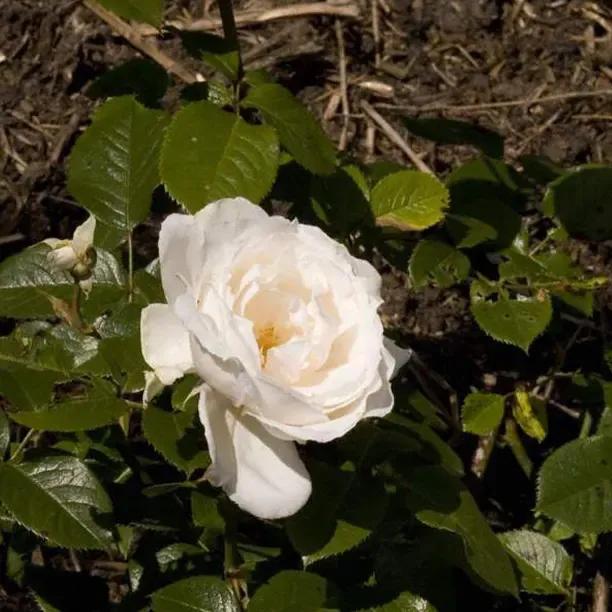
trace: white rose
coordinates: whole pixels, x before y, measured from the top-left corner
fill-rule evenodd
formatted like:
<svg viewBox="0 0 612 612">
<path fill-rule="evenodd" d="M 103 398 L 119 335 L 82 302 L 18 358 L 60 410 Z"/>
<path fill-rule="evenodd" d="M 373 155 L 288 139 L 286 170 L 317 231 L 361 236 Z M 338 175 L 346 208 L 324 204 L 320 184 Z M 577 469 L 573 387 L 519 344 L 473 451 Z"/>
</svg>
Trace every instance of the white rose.
<svg viewBox="0 0 612 612">
<path fill-rule="evenodd" d="M 394 371 L 409 355 L 385 339 L 377 309 L 381 302 L 379 273 L 366 261 L 359 260 L 317 228 L 273 216 L 242 198 L 215 201 L 194 216 L 171 214 L 162 225 L 159 244 L 162 283 L 168 304 L 149 305 L 142 312 L 141 333 L 143 355 L 161 382 L 168 385 L 187 372 L 196 372 L 204 382 L 200 391 L 199 410 L 212 460 L 208 475 L 212 483 L 222 487 L 237 505 L 260 518 L 279 518 L 293 514 L 305 504 L 311 492 L 310 478 L 299 456 L 294 442 L 326 442 L 347 433 L 361 418 L 385 416 L 392 408 L 393 398 L 389 381 Z"/>
<path fill-rule="evenodd" d="M 93 242 L 96 224 L 95 216 L 90 216 L 87 220 L 75 229 L 72 240 L 62 240 L 51 238 L 43 242 L 52 248 L 47 255 L 48 262 L 59 269 L 72 272 L 79 281 L 82 289 L 87 292 L 92 288 L 91 274 L 92 268 L 95 263 L 95 251 L 92 255 Z"/>
</svg>

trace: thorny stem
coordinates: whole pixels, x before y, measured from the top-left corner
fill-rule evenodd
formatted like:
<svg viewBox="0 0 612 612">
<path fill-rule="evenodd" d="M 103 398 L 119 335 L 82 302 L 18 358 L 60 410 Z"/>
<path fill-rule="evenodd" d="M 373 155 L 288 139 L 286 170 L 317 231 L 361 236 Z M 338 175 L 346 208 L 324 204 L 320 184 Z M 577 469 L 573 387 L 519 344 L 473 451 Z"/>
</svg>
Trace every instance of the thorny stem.
<svg viewBox="0 0 612 612">
<path fill-rule="evenodd" d="M 83 328 L 83 324 L 80 311 L 82 290 L 78 281 L 75 281 L 73 289 L 73 294 L 71 307 L 71 311 L 70 315 L 72 319 L 71 323 L 73 327 L 82 330 Z"/>
<path fill-rule="evenodd" d="M 240 609 L 243 610 L 240 570 L 241 560 L 236 541 L 237 531 L 236 512 L 229 499 L 224 497 L 220 501 L 220 509 L 225 522 L 224 551 L 224 564 L 225 576 L 235 596 L 236 601 Z"/>
</svg>

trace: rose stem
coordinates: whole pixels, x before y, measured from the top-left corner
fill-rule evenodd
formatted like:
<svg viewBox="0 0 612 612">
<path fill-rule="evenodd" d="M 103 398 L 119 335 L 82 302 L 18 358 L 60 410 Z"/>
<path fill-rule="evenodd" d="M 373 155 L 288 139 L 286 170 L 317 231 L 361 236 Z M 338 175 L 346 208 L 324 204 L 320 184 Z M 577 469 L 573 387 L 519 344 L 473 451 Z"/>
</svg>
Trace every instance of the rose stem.
<svg viewBox="0 0 612 612">
<path fill-rule="evenodd" d="M 239 100 L 239 83 L 243 77 L 243 66 L 235 18 L 232 4 L 232 0 L 218 0 L 218 4 L 220 12 L 224 34 L 224 38 L 229 42 L 236 51 L 238 58 L 238 63 L 237 80 L 234 84 L 234 95 L 236 108 L 236 112 L 239 112 L 238 102 Z"/>
</svg>

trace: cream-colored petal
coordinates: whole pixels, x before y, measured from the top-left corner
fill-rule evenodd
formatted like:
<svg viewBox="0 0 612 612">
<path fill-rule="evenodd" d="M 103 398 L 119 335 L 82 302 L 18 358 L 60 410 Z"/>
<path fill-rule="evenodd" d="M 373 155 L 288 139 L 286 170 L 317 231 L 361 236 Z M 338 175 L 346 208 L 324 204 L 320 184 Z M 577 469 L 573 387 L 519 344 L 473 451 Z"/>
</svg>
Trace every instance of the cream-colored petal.
<svg viewBox="0 0 612 612">
<path fill-rule="evenodd" d="M 160 304 L 152 304 L 143 309 L 141 315 L 141 346 L 144 359 L 164 385 L 169 385 L 193 368 L 193 362 L 189 339 L 189 335 L 187 331 L 168 305 Z"/>
<path fill-rule="evenodd" d="M 272 436 L 260 423 L 234 406 L 226 398 L 209 388 L 203 388 L 200 394 L 199 413 L 204 427 L 212 462 L 207 474 L 212 484 L 222 487 L 230 499 L 244 510 L 262 519 L 277 519 L 292 515 L 305 504 L 311 493 L 311 483 L 310 478 L 298 454 L 295 444 Z"/>
</svg>

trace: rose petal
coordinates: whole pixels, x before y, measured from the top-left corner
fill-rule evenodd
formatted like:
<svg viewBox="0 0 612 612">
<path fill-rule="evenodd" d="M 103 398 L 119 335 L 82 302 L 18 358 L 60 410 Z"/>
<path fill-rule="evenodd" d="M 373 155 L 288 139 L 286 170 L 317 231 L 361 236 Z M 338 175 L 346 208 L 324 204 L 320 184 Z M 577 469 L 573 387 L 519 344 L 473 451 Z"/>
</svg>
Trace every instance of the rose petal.
<svg viewBox="0 0 612 612">
<path fill-rule="evenodd" d="M 190 347 L 189 334 L 169 306 L 161 304 L 152 304 L 143 309 L 141 315 L 141 344 L 143 356 L 148 365 L 153 368 L 160 381 L 165 385 L 169 385 L 193 368 L 193 361 Z"/>
<path fill-rule="evenodd" d="M 162 284 L 168 303 L 172 304 L 186 289 L 186 285 L 192 284 L 196 279 L 192 273 L 199 271 L 203 261 L 203 247 L 204 239 L 203 235 L 198 236 L 194 230 L 195 226 L 194 217 L 180 214 L 172 214 L 167 217 L 162 224 L 159 237 L 159 255 Z"/>
<path fill-rule="evenodd" d="M 413 357 L 413 350 L 409 348 L 405 349 L 400 347 L 394 342 L 385 336 L 383 342 L 384 347 L 390 354 L 394 361 L 394 365 L 392 371 L 391 378 L 395 377 L 396 373 Z"/>
<path fill-rule="evenodd" d="M 62 270 L 70 270 L 75 266 L 78 261 L 77 255 L 74 250 L 73 247 L 68 245 L 69 246 L 62 246 L 50 251 L 47 255 L 47 260 L 53 265 Z"/>
<path fill-rule="evenodd" d="M 229 498 L 244 510 L 262 519 L 276 519 L 292 515 L 305 504 L 311 494 L 311 484 L 309 476 L 298 454 L 294 443 L 275 438 L 253 418 L 234 408 L 228 400 L 211 389 L 204 387 L 200 394 L 199 410 L 200 418 L 204 426 L 210 454 L 213 462 L 207 473 L 212 484 L 223 487 Z"/>
<path fill-rule="evenodd" d="M 96 225 L 96 219 L 92 214 L 86 221 L 75 229 L 72 241 L 72 245 L 78 257 L 80 258 L 84 256 L 88 248 L 93 245 Z"/>
</svg>

